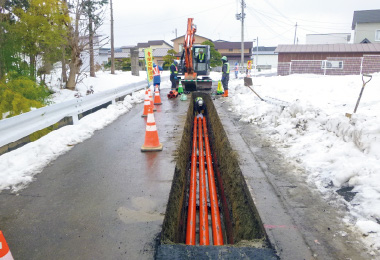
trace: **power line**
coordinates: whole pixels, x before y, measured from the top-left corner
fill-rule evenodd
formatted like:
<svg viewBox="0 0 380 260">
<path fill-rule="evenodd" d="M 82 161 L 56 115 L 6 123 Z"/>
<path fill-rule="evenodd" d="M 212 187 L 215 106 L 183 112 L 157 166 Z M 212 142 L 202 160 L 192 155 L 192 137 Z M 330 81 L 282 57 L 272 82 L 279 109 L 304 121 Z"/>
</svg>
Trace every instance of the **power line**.
<svg viewBox="0 0 380 260">
<path fill-rule="evenodd" d="M 216 11 L 214 10 L 228 5 L 230 5 L 233 3 L 227 3 L 229 4 L 225 4 L 208 9 L 197 12 L 175 17 L 162 20 L 160 20 L 161 23 L 164 22 L 170 21 L 178 19 L 185 17 L 193 16 L 194 15 L 207 12 L 210 11 Z M 154 21 L 151 21 L 144 23 L 131 24 L 126 26 L 118 27 L 119 28 L 128 28 L 134 26 L 142 26 L 152 24 L 156 24 L 157 22 L 157 20 L 152 20 Z"/>
</svg>

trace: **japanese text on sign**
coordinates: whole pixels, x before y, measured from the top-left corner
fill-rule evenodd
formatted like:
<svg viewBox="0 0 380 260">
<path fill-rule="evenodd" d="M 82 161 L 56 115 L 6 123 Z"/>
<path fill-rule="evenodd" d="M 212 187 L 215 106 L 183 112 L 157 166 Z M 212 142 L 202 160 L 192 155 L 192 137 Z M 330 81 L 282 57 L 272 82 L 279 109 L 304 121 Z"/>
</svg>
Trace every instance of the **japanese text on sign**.
<svg viewBox="0 0 380 260">
<path fill-rule="evenodd" d="M 148 48 L 144 50 L 145 61 L 147 70 L 147 73 L 148 81 L 151 82 L 153 81 L 153 60 L 152 49 L 150 48 Z"/>
<path fill-rule="evenodd" d="M 250 60 L 248 60 L 247 65 L 247 69 L 250 70 L 251 70 L 252 66 L 252 61 Z"/>
</svg>

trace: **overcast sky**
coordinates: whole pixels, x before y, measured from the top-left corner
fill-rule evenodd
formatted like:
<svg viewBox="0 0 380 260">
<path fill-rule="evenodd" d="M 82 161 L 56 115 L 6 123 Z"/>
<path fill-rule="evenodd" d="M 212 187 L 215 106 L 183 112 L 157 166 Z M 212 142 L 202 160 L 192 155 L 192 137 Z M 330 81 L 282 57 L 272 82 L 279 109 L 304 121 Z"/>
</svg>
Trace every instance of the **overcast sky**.
<svg viewBox="0 0 380 260">
<path fill-rule="evenodd" d="M 114 11 L 115 37 L 115 47 L 127 45 L 135 45 L 139 42 L 146 42 L 150 40 L 164 40 L 170 44 L 172 39 L 176 38 L 175 29 L 178 37 L 186 33 L 187 18 L 194 18 L 194 22 L 197 26 L 197 34 L 213 40 L 241 41 L 241 21 L 236 20 L 236 14 L 241 12 L 241 0 L 190 0 L 186 1 L 174 0 L 113 0 Z M 246 14 L 244 36 L 244 41 L 252 41 L 258 36 L 260 46 L 276 46 L 280 44 L 292 44 L 294 39 L 295 26 L 297 22 L 297 36 L 300 44 L 305 44 L 305 34 L 338 33 L 350 33 L 354 10 L 363 10 L 380 9 L 380 0 L 245 0 L 246 6 L 245 10 Z M 107 6 L 106 20 L 100 30 L 99 35 L 110 36 L 109 5 Z"/>
</svg>

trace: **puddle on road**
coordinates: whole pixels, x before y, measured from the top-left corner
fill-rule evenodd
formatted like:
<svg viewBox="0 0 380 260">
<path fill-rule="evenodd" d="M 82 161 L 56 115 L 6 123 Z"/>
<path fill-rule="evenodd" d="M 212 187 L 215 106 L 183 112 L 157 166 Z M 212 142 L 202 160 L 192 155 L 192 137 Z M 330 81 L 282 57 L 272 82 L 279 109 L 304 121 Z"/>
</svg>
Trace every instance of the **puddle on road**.
<svg viewBox="0 0 380 260">
<path fill-rule="evenodd" d="M 145 222 L 162 221 L 164 217 L 164 215 L 156 211 L 155 210 L 156 203 L 150 199 L 143 197 L 136 197 L 131 199 L 131 204 L 132 202 L 131 208 L 121 207 L 118 208 L 117 213 L 120 220 L 127 224 L 137 223 L 141 222 Z"/>
</svg>

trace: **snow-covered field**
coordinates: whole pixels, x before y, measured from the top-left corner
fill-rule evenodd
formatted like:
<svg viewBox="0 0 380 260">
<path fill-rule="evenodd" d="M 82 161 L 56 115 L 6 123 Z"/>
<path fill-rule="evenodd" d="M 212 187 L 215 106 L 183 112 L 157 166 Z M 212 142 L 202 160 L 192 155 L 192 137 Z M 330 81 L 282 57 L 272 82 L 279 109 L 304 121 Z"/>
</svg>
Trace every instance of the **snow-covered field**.
<svg viewBox="0 0 380 260">
<path fill-rule="evenodd" d="M 279 149 L 289 161 L 304 168 L 308 174 L 307 179 L 310 184 L 316 185 L 322 194 L 327 200 L 336 198 L 336 191 L 342 188 L 352 188 L 351 193 L 356 194 L 352 200 L 348 202 L 342 198 L 342 202 L 346 204 L 351 213 L 343 220 L 354 228 L 358 228 L 362 233 L 368 246 L 376 250 L 380 250 L 380 73 L 376 73 L 365 88 L 357 112 L 350 119 L 346 117 L 344 113 L 353 113 L 362 85 L 361 76 L 337 76 L 297 75 L 253 78 L 253 88 L 266 102 L 260 100 L 249 88 L 244 86 L 242 80 L 230 80 L 229 88 L 232 110 L 240 115 L 242 120 L 259 126 Z"/>
<path fill-rule="evenodd" d="M 242 78 L 235 80 L 232 72 L 229 86 L 231 110 L 241 116 L 241 120 L 258 125 L 268 136 L 289 161 L 305 169 L 310 186 L 316 185 L 326 200 L 334 198 L 337 190 L 347 187 L 351 187 L 356 196 L 349 202 L 342 200 L 347 206 L 350 212 L 343 221 L 362 232 L 364 239 L 370 248 L 379 250 L 380 246 L 380 92 L 380 74 L 375 74 L 365 89 L 357 113 L 353 115 L 351 121 L 344 113 L 352 113 L 362 85 L 361 76 L 335 76 L 301 75 L 262 77 L 253 77 L 253 89 L 268 102 L 263 102 L 248 88 L 244 86 Z M 129 111 L 133 103 L 142 102 L 144 97 L 142 91 L 127 97 L 124 101 L 110 106 L 80 120 L 78 125 L 63 127 L 32 143 L 26 145 L 16 150 L 0 156 L 0 190 L 11 189 L 16 192 L 33 180 L 33 176 L 42 170 L 48 163 L 67 151 L 74 145 L 92 136 L 95 131 L 109 124 L 119 116 Z M 145 72 L 139 77 L 132 77 L 130 72 L 117 72 L 116 76 L 105 72 L 98 72 L 96 78 L 87 77 L 78 86 L 78 91 L 84 96 L 91 85 L 95 92 L 146 79 Z M 57 89 L 53 102 L 60 102 L 75 98 L 75 92 Z M 220 73 L 212 73 L 214 80 L 220 80 Z M 171 83 L 165 82 L 161 87 L 169 88 Z M 58 86 L 58 81 L 51 84 Z"/>
</svg>

